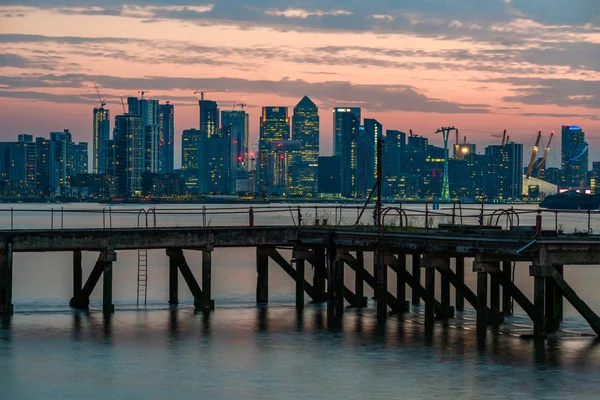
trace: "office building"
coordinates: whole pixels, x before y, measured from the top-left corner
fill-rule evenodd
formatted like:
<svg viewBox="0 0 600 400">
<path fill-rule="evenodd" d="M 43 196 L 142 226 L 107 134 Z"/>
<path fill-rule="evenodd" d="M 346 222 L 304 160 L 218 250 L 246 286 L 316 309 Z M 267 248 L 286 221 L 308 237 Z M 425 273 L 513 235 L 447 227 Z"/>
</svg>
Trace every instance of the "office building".
<svg viewBox="0 0 600 400">
<path fill-rule="evenodd" d="M 405 161 L 406 133 L 396 130 L 386 130 L 386 134 L 383 151 L 384 155 L 383 160 L 383 173 L 382 192 L 383 196 L 392 198 L 399 197 L 401 177 L 405 170 L 404 159 Z"/>
<path fill-rule="evenodd" d="M 88 174 L 88 142 L 81 142 L 77 143 L 72 143 L 72 171 L 71 176 L 73 177 L 79 174 Z M 102 144 L 105 145 L 106 141 Z"/>
<path fill-rule="evenodd" d="M 200 189 L 199 186 L 199 166 L 200 144 L 200 130 L 194 129 L 183 130 L 182 139 L 182 165 L 181 172 L 184 182 L 184 189 L 187 194 L 198 194 Z"/>
<path fill-rule="evenodd" d="M 333 110 L 333 130 L 334 136 L 333 151 L 335 156 L 341 156 L 342 150 L 344 146 L 342 142 L 343 138 L 342 127 L 343 122 L 342 122 L 344 115 L 349 113 L 353 114 L 359 126 L 361 122 L 361 109 L 357 107 L 335 107 Z"/>
<path fill-rule="evenodd" d="M 144 130 L 145 125 L 143 124 L 141 116 L 136 114 L 130 114 L 116 116 L 113 135 L 115 147 L 115 168 L 117 177 L 118 189 L 119 194 L 123 196 L 142 196 L 142 175 L 146 170 L 149 158 L 145 154 L 147 150 L 146 144 L 147 134 Z"/>
<path fill-rule="evenodd" d="M 592 168 L 590 176 L 590 185 L 591 193 L 594 194 L 600 194 L 600 162 L 593 162 L 592 164 Z"/>
<path fill-rule="evenodd" d="M 67 190 L 69 187 L 72 170 L 72 136 L 68 129 L 66 129 L 62 132 L 50 132 L 50 192 L 57 195 L 66 194 Z"/>
<path fill-rule="evenodd" d="M 300 195 L 305 196 L 311 196 L 317 192 L 317 174 L 319 151 L 319 121 L 318 108 L 312 100 L 305 95 L 296 106 L 293 111 L 292 126 L 292 139 L 299 142 L 301 146 L 301 163 L 297 165 L 299 176 L 299 181 L 298 183 Z"/>
<path fill-rule="evenodd" d="M 562 183 L 564 187 L 574 187 L 578 188 L 587 186 L 588 164 L 588 145 L 585 139 L 585 134 L 579 126 L 570 125 L 562 126 L 561 145 L 561 149 Z"/>
<path fill-rule="evenodd" d="M 339 156 L 322 156 L 318 158 L 318 192 L 321 197 L 341 197 L 341 161 Z"/>
<path fill-rule="evenodd" d="M 143 134 L 142 137 L 141 147 L 143 150 L 142 158 L 143 166 L 143 171 L 152 172 L 159 172 L 160 166 L 160 155 L 159 151 L 160 137 L 159 107 L 158 100 L 144 99 L 139 99 L 135 97 L 128 97 L 128 116 L 140 116 Z M 140 189 L 141 187 L 141 175 L 140 177 Z"/>
<path fill-rule="evenodd" d="M 382 129 L 382 125 L 377 120 L 364 118 L 364 126 L 360 128 L 357 143 L 357 192 L 359 197 L 367 197 L 372 189 L 377 178 L 377 166 L 378 162 L 377 145 L 378 139 L 383 138 Z"/>
<path fill-rule="evenodd" d="M 302 191 L 299 184 L 300 182 L 299 176 L 302 163 L 302 147 L 300 142 L 295 140 L 274 140 L 269 142 L 269 171 L 268 175 L 270 179 L 268 183 L 269 190 L 268 191 L 270 195 L 285 196 L 302 196 Z"/>
<path fill-rule="evenodd" d="M 105 142 L 110 139 L 110 115 L 109 110 L 102 107 L 98 108 L 94 108 L 93 111 L 92 150 L 92 172 L 95 174 L 100 174 L 105 173 L 104 167 L 106 165 L 104 152 L 105 146 Z"/>
<path fill-rule="evenodd" d="M 287 107 L 269 106 L 271 107 L 263 107 L 260 119 L 259 154 L 258 171 L 258 189 L 263 192 L 268 192 L 269 188 L 269 182 L 274 181 L 269 175 L 269 161 L 270 157 L 269 148 L 269 142 L 274 141 L 289 140 L 290 136 L 290 124 Z"/>
<path fill-rule="evenodd" d="M 340 155 L 341 169 L 341 189 L 342 197 L 358 197 L 358 180 L 357 176 L 358 156 L 357 145 L 360 126 L 360 122 L 354 113 L 350 112 L 340 113 L 339 130 L 341 137 L 341 151 Z"/>
<path fill-rule="evenodd" d="M 221 195 L 225 195 L 235 192 L 235 187 L 234 180 L 235 176 L 232 172 L 232 161 L 233 155 L 231 135 L 231 130 L 229 126 L 223 126 L 214 134 L 207 139 L 208 185 L 207 192 L 212 194 Z"/>
<path fill-rule="evenodd" d="M 174 106 L 168 102 L 165 104 L 159 104 L 158 108 L 159 116 L 159 170 L 161 174 L 172 173 L 174 169 Z"/>
<path fill-rule="evenodd" d="M 491 199 L 510 200 L 522 199 L 523 173 L 523 144 L 511 143 L 503 145 L 494 145 L 486 147 L 485 152 L 488 161 L 487 176 L 485 180 L 487 197 Z"/>
</svg>

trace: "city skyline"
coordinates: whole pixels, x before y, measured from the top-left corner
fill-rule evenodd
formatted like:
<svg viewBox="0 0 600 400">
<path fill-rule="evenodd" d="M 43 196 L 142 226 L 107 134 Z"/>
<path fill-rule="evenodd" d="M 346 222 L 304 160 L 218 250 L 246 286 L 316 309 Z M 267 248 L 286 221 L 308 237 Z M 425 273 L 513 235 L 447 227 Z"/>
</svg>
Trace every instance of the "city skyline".
<svg viewBox="0 0 600 400">
<path fill-rule="evenodd" d="M 69 127 L 76 141 L 91 141 L 90 106 L 100 106 L 92 82 L 97 80 L 112 116 L 120 114 L 120 95 L 131 96 L 144 89 L 152 99 L 169 100 L 177 109 L 174 148 L 180 148 L 182 131 L 197 125 L 197 102 L 193 90 L 207 90 L 207 99 L 218 101 L 223 110 L 234 101 L 246 103 L 250 118 L 250 143 L 257 143 L 260 109 L 263 105 L 283 105 L 290 108 L 306 94 L 324 111 L 337 105 L 363 108 L 363 114 L 381 122 L 384 127 L 426 134 L 436 145 L 441 140 L 431 135 L 439 126 L 454 125 L 469 136 L 469 142 L 480 144 L 493 142 L 489 137 L 507 127 L 515 140 L 526 144 L 538 129 L 558 131 L 560 125 L 575 124 L 585 126 L 591 150 L 590 160 L 598 158 L 600 123 L 597 110 L 600 106 L 597 49 L 600 42 L 597 3 L 581 1 L 555 1 L 542 10 L 522 1 L 497 0 L 471 7 L 458 0 L 434 7 L 422 2 L 404 2 L 401 8 L 392 1 L 307 3 L 301 7 L 284 1 L 265 1 L 258 5 L 237 1 L 168 5 L 156 2 L 118 4 L 112 1 L 75 7 L 59 1 L 30 1 L 28 6 L 5 4 L 1 9 L 0 39 L 6 49 L 0 64 L 3 88 L 0 92 L 0 118 L 6 122 L 0 133 L 0 140 L 9 140 L 19 133 L 44 134 Z M 332 154 L 332 114 L 321 112 L 321 154 Z M 36 114 L 31 116 L 32 104 L 36 104 Z"/>
</svg>

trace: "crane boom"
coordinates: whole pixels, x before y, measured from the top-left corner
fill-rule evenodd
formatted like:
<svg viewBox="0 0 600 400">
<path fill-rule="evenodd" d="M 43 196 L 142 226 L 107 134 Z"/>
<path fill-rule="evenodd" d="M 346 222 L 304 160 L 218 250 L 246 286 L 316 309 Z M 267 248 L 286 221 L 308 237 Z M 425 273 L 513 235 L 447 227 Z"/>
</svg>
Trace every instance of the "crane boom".
<svg viewBox="0 0 600 400">
<path fill-rule="evenodd" d="M 535 145 L 534 145 L 527 171 L 526 176 L 527 180 L 529 178 L 533 169 L 534 164 L 536 155 L 537 155 L 539 143 L 541 138 L 541 130 L 539 130 L 536 140 Z"/>
<path fill-rule="evenodd" d="M 125 107 L 125 103 L 122 95 L 121 94 L 120 98 L 122 106 L 124 116 L 125 115 L 127 114 Z"/>
<path fill-rule="evenodd" d="M 106 104 L 105 98 L 102 97 L 99 90 L 98 86 L 96 82 L 93 82 L 95 89 L 99 99 L 100 100 L 101 108 L 103 108 Z"/>
<path fill-rule="evenodd" d="M 548 154 L 552 141 L 554 135 L 554 131 L 551 131 L 550 137 L 544 150 L 544 152 L 541 160 L 537 165 L 537 173 L 536 177 L 540 179 L 541 168 L 542 164 L 546 162 Z"/>
<path fill-rule="evenodd" d="M 508 130 L 504 129 L 502 137 L 502 146 L 504 146 L 506 144 L 507 140 L 507 131 Z"/>
</svg>

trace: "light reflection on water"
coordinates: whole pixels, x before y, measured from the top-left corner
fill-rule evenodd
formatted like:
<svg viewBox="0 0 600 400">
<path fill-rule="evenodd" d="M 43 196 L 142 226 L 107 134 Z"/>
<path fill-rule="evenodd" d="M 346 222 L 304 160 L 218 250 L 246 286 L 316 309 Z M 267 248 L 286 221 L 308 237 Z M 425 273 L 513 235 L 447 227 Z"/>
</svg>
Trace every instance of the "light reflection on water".
<svg viewBox="0 0 600 400">
<path fill-rule="evenodd" d="M 224 307 L 210 314 L 196 313 L 192 309 L 137 311 L 121 311 L 108 318 L 97 312 L 77 312 L 16 314 L 12 319 L 2 319 L 0 342 L 0 382 L 4 399 L 63 398 L 124 398 L 295 399 L 318 398 L 326 399 L 453 398 L 596 398 L 600 374 L 600 347 L 593 338 L 567 338 L 544 341 L 527 341 L 510 336 L 489 334 L 486 340 L 478 342 L 474 331 L 437 325 L 433 334 L 425 334 L 422 324 L 391 317 L 385 326 L 377 324 L 372 311 L 347 310 L 341 330 L 328 330 L 324 306 L 310 304 L 302 314 L 288 306 L 256 307 L 248 303 L 246 307 Z"/>
</svg>

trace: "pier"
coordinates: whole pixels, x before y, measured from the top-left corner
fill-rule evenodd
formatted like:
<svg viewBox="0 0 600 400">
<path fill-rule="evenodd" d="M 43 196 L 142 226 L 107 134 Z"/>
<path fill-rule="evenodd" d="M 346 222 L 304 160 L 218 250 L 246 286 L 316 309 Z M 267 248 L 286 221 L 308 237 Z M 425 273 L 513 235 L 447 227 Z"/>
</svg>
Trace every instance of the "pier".
<svg viewBox="0 0 600 400">
<path fill-rule="evenodd" d="M 584 233 L 566 234 L 559 229 L 560 211 L 504 209 L 490 211 L 476 205 L 443 204 L 443 209 L 426 204 L 424 210 L 397 206 L 367 209 L 364 215 L 360 207 L 340 206 L 293 206 L 183 209 L 101 210 L 38 210 L 41 220 L 50 221 L 48 228 L 28 228 L 19 226 L 15 212 L 26 213 L 34 210 L 0 210 L 4 222 L 10 217 L 10 227 L 0 230 L 0 315 L 13 314 L 13 269 L 20 267 L 13 262 L 14 252 L 72 252 L 73 290 L 70 306 L 77 309 L 88 309 L 90 296 L 99 280 L 103 280 L 102 310 L 106 313 L 115 313 L 112 290 L 113 269 L 119 267 L 118 252 L 125 250 L 164 250 L 168 257 L 169 295 L 165 302 L 175 306 L 179 303 L 178 274 L 182 276 L 193 296 L 195 309 L 206 312 L 216 309 L 211 289 L 214 248 L 256 248 L 256 303 L 269 302 L 269 269 L 273 264 L 284 270 L 296 284 L 295 306 L 301 311 L 307 302 L 327 302 L 327 315 L 330 325 L 340 324 L 346 307 L 364 307 L 368 304 L 364 292 L 367 286 L 373 289 L 378 320 L 384 324 L 390 313 L 411 313 L 411 305 L 425 304 L 424 323 L 427 330 L 434 329 L 436 320 L 449 320 L 468 303 L 476 312 L 477 335 L 485 336 L 489 328 L 501 326 L 505 316 L 513 314 L 513 302 L 517 303 L 533 322 L 533 336 L 542 337 L 559 329 L 563 316 L 563 301 L 569 301 L 599 336 L 600 318 L 569 285 L 569 265 L 600 265 L 600 236 L 592 235 L 591 220 L 600 218 L 596 212 L 580 212 L 589 229 Z M 528 266 L 534 293 L 532 300 L 513 281 L 513 269 L 516 262 L 517 268 Z M 82 274 L 82 252 L 96 252 L 97 260 L 89 276 Z M 202 252 L 200 274 L 195 275 L 186 258 L 186 252 Z M 89 227 L 70 227 L 66 224 L 77 213 Z M 190 226 L 172 226 L 173 215 L 185 217 Z M 469 287 L 465 282 L 465 274 L 476 274 L 476 287 Z M 473 259 L 472 271 L 465 271 L 465 259 Z M 127 216 L 131 227 L 116 227 Z M 521 226 L 520 221 L 528 218 L 536 224 Z M 436 279 L 440 280 L 440 295 L 436 296 Z M 283 250 L 291 251 L 291 258 L 285 258 Z M 451 306 L 451 286 L 456 294 Z M 350 286 L 346 277 L 354 277 Z"/>
</svg>

